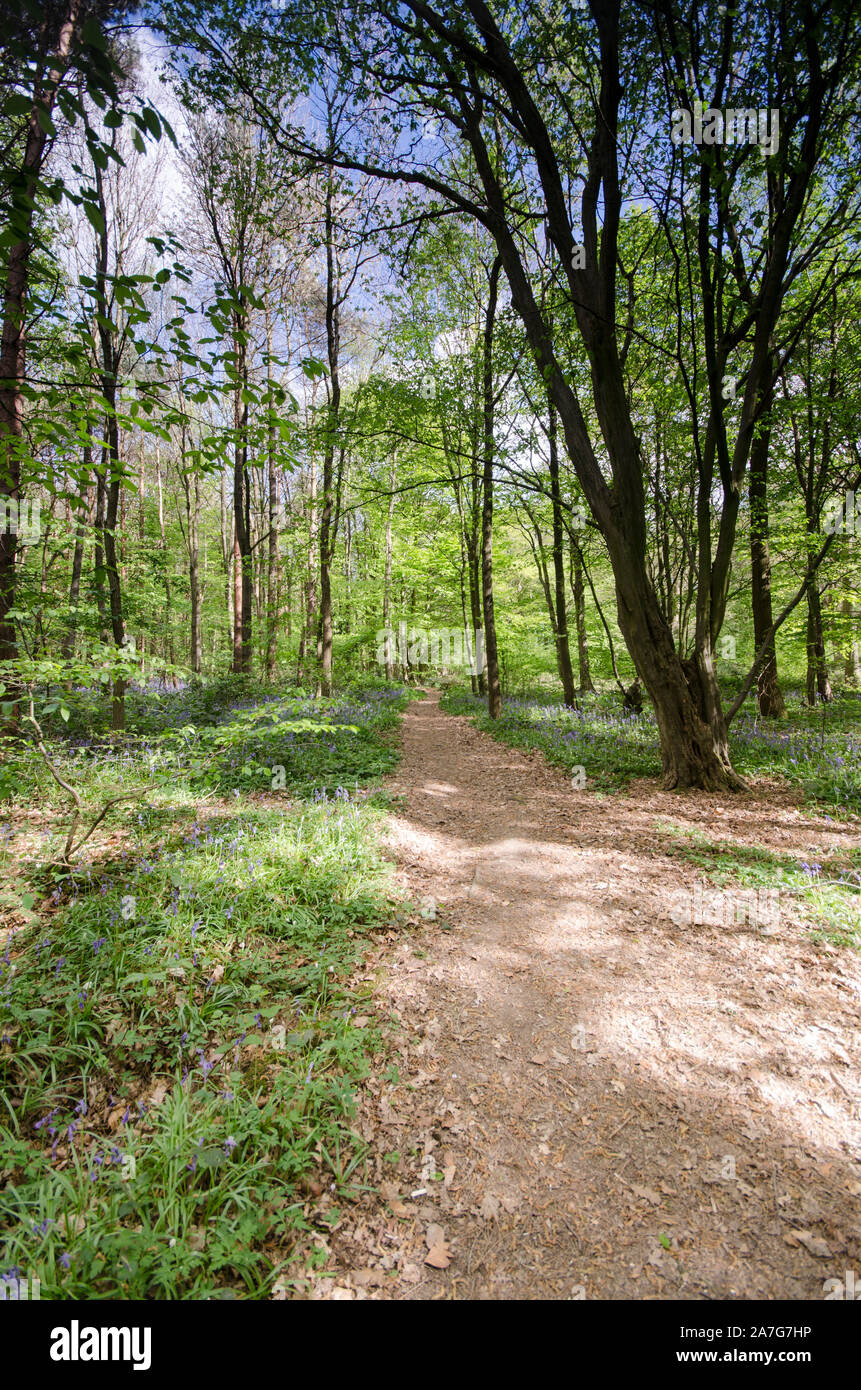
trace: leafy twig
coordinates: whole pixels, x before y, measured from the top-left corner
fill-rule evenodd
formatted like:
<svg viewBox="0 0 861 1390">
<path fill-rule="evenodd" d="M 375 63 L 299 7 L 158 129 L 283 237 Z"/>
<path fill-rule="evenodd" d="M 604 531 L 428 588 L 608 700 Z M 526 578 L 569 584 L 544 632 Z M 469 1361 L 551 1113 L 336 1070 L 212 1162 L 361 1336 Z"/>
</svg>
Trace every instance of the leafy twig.
<svg viewBox="0 0 861 1390">
<path fill-rule="evenodd" d="M 87 831 L 75 846 L 74 841 L 75 834 L 82 812 L 82 802 L 78 791 L 62 777 L 52 762 L 45 747 L 43 731 L 34 713 L 33 697 L 31 693 L 29 715 L 24 718 L 35 727 L 37 736 L 35 745 L 57 783 L 71 796 L 74 803 L 74 809 L 63 852 L 63 862 L 68 865 L 73 852 L 77 854 L 93 833 L 112 807 L 123 801 L 133 800 L 146 795 L 146 789 L 124 794 L 110 799 L 103 805 Z"/>
</svg>

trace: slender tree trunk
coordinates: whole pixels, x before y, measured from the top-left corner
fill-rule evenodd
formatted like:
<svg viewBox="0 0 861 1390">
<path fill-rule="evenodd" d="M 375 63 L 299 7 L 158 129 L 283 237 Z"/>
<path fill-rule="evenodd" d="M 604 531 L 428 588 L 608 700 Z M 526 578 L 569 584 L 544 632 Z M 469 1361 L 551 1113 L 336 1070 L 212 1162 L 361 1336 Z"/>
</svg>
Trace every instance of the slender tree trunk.
<svg viewBox="0 0 861 1390">
<path fill-rule="evenodd" d="M 566 596 L 562 507 L 560 485 L 556 410 L 550 397 L 548 430 L 549 464 L 552 510 L 553 555 L 555 602 L 555 638 L 558 670 L 563 689 L 563 696 L 566 707 L 574 707 L 576 699 L 569 644 Z"/>
<path fill-rule="evenodd" d="M 493 467 L 495 447 L 494 428 L 493 337 L 501 261 L 496 257 L 490 275 L 488 304 L 486 308 L 483 342 L 483 364 L 482 385 L 483 407 L 483 488 L 482 517 L 482 590 L 489 718 L 496 719 L 501 711 L 501 694 L 494 609 L 492 544 L 493 538 Z"/>
<path fill-rule="evenodd" d="M 477 692 L 477 681 L 475 673 L 475 646 L 474 629 L 470 630 L 467 608 L 467 600 L 465 570 L 465 556 L 462 548 L 461 552 L 460 585 L 461 612 L 465 636 L 467 643 L 467 653 L 469 661 L 471 689 L 474 696 Z"/>
<path fill-rule="evenodd" d="M 243 667 L 242 620 L 243 595 L 242 576 L 242 560 L 234 515 L 232 565 L 233 602 L 232 645 L 232 671 L 236 673 L 241 672 Z"/>
<path fill-rule="evenodd" d="M 266 500 L 263 471 L 262 467 L 251 467 L 249 471 L 250 495 L 250 529 L 252 556 L 263 553 L 258 550 L 265 532 L 267 504 Z M 266 577 L 262 563 L 252 564 L 252 603 L 254 626 L 254 631 L 263 632 L 265 638 L 265 627 L 263 606 L 264 602 L 263 590 Z M 263 653 L 265 666 L 265 648 Z"/>
<path fill-rule="evenodd" d="M 62 654 L 64 659 L 70 660 L 74 653 L 77 627 L 78 607 L 86 532 L 90 511 L 89 501 L 90 481 L 93 467 L 92 450 L 91 445 L 86 445 L 83 452 L 83 478 L 81 483 L 79 501 L 80 508 L 76 531 L 69 594 L 69 617 L 67 631 L 63 639 Z"/>
<path fill-rule="evenodd" d="M 332 683 L 333 625 L 331 583 L 331 568 L 336 536 L 336 509 L 334 469 L 340 413 L 341 392 L 340 381 L 340 323 L 333 201 L 333 181 L 330 173 L 327 185 L 325 210 L 326 274 L 326 329 L 329 372 L 328 387 L 327 436 L 323 455 L 322 504 L 319 538 L 320 586 L 319 691 L 324 696 L 331 695 Z"/>
<path fill-rule="evenodd" d="M 591 678 L 589 660 L 588 641 L 585 616 L 585 591 L 582 558 L 579 548 L 571 539 L 570 550 L 570 558 L 571 566 L 570 575 L 574 606 L 578 645 L 579 691 L 583 693 L 595 691 Z"/>
<path fill-rule="evenodd" d="M 160 460 L 160 446 L 157 438 L 155 452 L 160 546 L 163 558 L 163 566 L 166 606 L 163 648 L 172 666 L 175 662 L 172 617 L 172 593 L 170 571 L 170 559 L 166 542 L 166 532 L 164 516 L 163 490 Z M 185 453 L 185 431 L 183 427 L 182 457 L 184 461 Z"/>
<path fill-rule="evenodd" d="M 293 592 L 293 580 L 292 547 L 288 547 L 284 570 L 286 587 L 286 633 L 288 644 L 292 641 L 292 614 Z"/>
<path fill-rule="evenodd" d="M 201 592 L 199 558 L 200 479 L 198 473 L 189 474 L 185 464 L 187 452 L 187 435 L 184 419 L 181 434 L 181 472 L 186 504 L 187 543 L 189 562 L 190 612 L 190 662 L 193 672 L 199 676 L 202 672 Z"/>
<path fill-rule="evenodd" d="M 473 695 L 478 694 L 478 682 L 475 670 L 475 633 L 479 630 L 474 623 L 472 604 L 472 588 L 470 584 L 469 605 L 469 613 L 467 602 L 467 587 L 471 574 L 466 542 L 466 529 L 460 481 L 455 472 L 452 478 L 454 493 L 458 511 L 460 564 L 459 578 L 460 586 L 462 619 L 465 633 L 468 635 L 470 676 L 471 687 Z"/>
<path fill-rule="evenodd" d="M 345 592 L 343 608 L 343 630 L 345 634 L 350 634 L 352 630 L 352 572 L 353 550 L 353 530 L 350 514 L 348 510 L 345 516 L 344 535 L 344 570 Z M 344 486 L 349 496 L 349 476 L 344 478 Z"/>
<path fill-rule="evenodd" d="M 280 578 L 278 512 L 278 500 L 279 482 L 277 462 L 275 421 L 272 417 L 269 422 L 268 441 L 268 560 L 267 589 L 267 630 L 265 663 L 267 679 L 272 683 L 276 676 L 280 596 Z M 271 361 L 272 349 L 271 320 L 267 303 L 267 315 L 266 324 L 268 357 Z M 270 378 L 270 411 L 272 409 Z"/>
<path fill-rule="evenodd" d="M 200 480 L 196 473 L 193 479 L 192 495 L 189 499 L 188 525 L 189 529 L 189 568 L 191 619 L 191 663 L 193 672 L 199 676 L 202 672 L 201 595 L 199 565 L 199 525 L 200 503 Z"/>
<path fill-rule="evenodd" d="M 821 600 L 819 589 L 814 580 L 807 589 L 807 604 L 808 610 L 806 647 L 807 659 L 806 691 L 808 704 L 814 705 L 817 694 L 821 702 L 830 702 L 833 694 L 828 674 L 823 630 Z"/>
<path fill-rule="evenodd" d="M 861 684 L 861 654 L 859 654 L 859 643 L 857 637 L 853 636 L 848 647 L 845 662 L 845 679 L 847 684 L 857 687 Z M 852 605 L 848 599 L 844 599 L 841 606 L 841 611 L 843 615 L 851 620 L 853 615 Z"/>
<path fill-rule="evenodd" d="M 112 633 L 116 647 L 121 650 L 125 642 L 125 633 L 120 575 L 118 565 L 116 541 L 118 512 L 122 483 L 120 476 L 113 476 L 107 488 L 107 499 L 104 534 L 104 547 L 109 596 Z M 125 729 L 125 680 L 118 676 L 113 682 L 112 727 L 116 732 Z M 119 466 L 118 434 L 115 417 L 107 422 L 110 454 L 118 470 Z"/>
<path fill-rule="evenodd" d="M 222 561 L 224 572 L 224 602 L 227 620 L 228 647 L 233 654 L 234 614 L 233 586 L 232 581 L 234 560 L 233 555 L 233 541 L 232 518 L 227 501 L 227 472 L 224 468 L 221 475 L 220 504 L 221 527 L 220 534 L 221 541 Z M 231 655 L 231 669 L 233 659 Z"/>
<path fill-rule="evenodd" d="M 482 598 L 481 594 L 480 513 L 477 525 L 471 525 L 465 536 L 465 541 L 467 556 L 467 572 L 470 610 L 473 634 L 473 641 L 475 641 L 475 634 L 483 630 Z M 486 680 L 483 668 L 475 678 L 475 691 L 482 698 L 486 693 Z M 476 468 L 480 461 L 477 457 L 475 461 Z"/>
<path fill-rule="evenodd" d="M 305 623 L 300 642 L 297 673 L 297 681 L 301 683 L 306 674 L 306 665 L 309 653 L 313 651 L 313 643 L 317 625 L 317 468 L 316 457 L 312 448 L 309 469 L 309 524 L 307 566 L 307 574 L 305 586 Z"/>
<path fill-rule="evenodd" d="M 101 229 L 98 235 L 98 261 L 96 271 L 98 318 L 98 336 L 101 352 L 101 374 L 102 392 L 107 404 L 104 438 L 105 481 L 106 493 L 102 541 L 107 579 L 112 634 L 117 650 L 124 648 L 126 638 L 123 611 L 122 588 L 118 555 L 118 519 L 123 488 L 123 477 L 117 409 L 118 375 L 120 364 L 108 290 L 109 247 L 109 223 L 102 168 L 94 161 L 93 172 L 101 220 Z M 112 727 L 116 732 L 125 729 L 125 680 L 118 675 L 113 682 Z"/>
<path fill-rule="evenodd" d="M 233 658 L 233 673 L 249 673 L 251 669 L 253 624 L 253 555 L 251 531 L 250 479 L 248 472 L 248 403 L 245 397 L 248 381 L 247 344 L 247 314 L 243 308 L 234 314 L 234 352 L 237 384 L 234 394 L 234 427 L 236 432 L 234 450 L 234 495 L 235 560 L 238 570 L 235 580 Z"/>
<path fill-rule="evenodd" d="M 751 448 L 749 492 L 751 529 L 752 608 L 754 631 L 754 650 L 758 651 L 773 623 L 767 491 L 767 476 L 771 431 L 769 427 L 763 429 L 754 440 Z M 768 652 L 758 678 L 758 709 L 763 717 L 786 717 L 786 708 L 778 681 L 775 639 L 769 642 Z"/>
<path fill-rule="evenodd" d="M 390 493 L 388 503 L 385 539 L 385 558 L 383 604 L 383 627 L 387 630 L 390 626 L 392 558 L 392 534 L 395 503 L 396 455 L 393 454 L 390 465 L 389 478 Z M 385 674 L 387 682 L 394 680 L 394 668 L 392 660 L 391 644 L 387 639 L 386 644 Z"/>
<path fill-rule="evenodd" d="M 144 437 L 142 433 L 139 442 L 139 497 L 138 520 L 138 540 L 142 551 L 145 540 L 145 489 L 146 483 L 145 464 Z"/>
<path fill-rule="evenodd" d="M 34 655 L 46 656 L 48 652 L 44 619 L 44 610 L 48 593 L 48 553 L 51 542 L 53 516 L 52 512 L 41 525 L 39 600 L 38 608 L 34 616 L 34 640 L 33 649 Z"/>
<path fill-rule="evenodd" d="M 320 601 L 318 643 L 318 695 L 328 697 L 332 692 L 332 671 L 333 629 L 331 579 L 331 554 L 329 550 L 329 533 L 331 522 L 331 509 L 325 498 L 321 515 L 320 540 L 321 551 L 320 560 Z M 325 543 L 327 548 L 324 556 L 322 547 Z M 325 460 L 324 462 L 324 480 L 326 475 Z"/>
<path fill-rule="evenodd" d="M 4 266 L 2 336 L 0 340 L 0 496 L 20 500 L 20 472 L 24 409 L 23 389 L 26 373 L 26 308 L 37 186 L 46 155 L 48 138 L 41 121 L 53 111 L 57 87 L 74 39 L 80 15 L 80 0 L 71 0 L 60 23 L 49 72 L 40 71 L 35 79 L 20 176 L 20 187 L 15 208 L 15 224 L 21 235 L 8 248 Z M 17 538 L 9 527 L 0 532 L 0 661 L 15 658 L 17 651 L 14 624 L 6 615 L 15 607 L 15 562 Z"/>
<path fill-rule="evenodd" d="M 105 521 L 107 453 L 107 443 L 102 446 L 101 464 L 96 471 L 95 537 L 94 552 L 94 585 L 100 622 L 100 640 L 105 644 L 108 640 L 108 630 L 107 607 L 105 588 L 105 566 L 103 546 L 103 537 Z"/>
</svg>

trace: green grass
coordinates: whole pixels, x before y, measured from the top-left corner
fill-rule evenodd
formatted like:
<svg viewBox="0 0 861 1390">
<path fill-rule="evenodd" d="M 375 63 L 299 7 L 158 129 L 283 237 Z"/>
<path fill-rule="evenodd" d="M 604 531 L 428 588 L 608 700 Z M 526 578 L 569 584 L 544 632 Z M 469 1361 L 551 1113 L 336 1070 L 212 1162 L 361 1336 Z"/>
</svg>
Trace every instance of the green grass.
<svg viewBox="0 0 861 1390">
<path fill-rule="evenodd" d="M 608 792 L 620 790 L 637 777 L 660 777 L 661 763 L 657 726 L 648 705 L 640 716 L 624 712 L 617 692 L 585 695 L 578 710 L 546 698 L 505 698 L 499 719 L 489 720 L 485 702 L 460 686 L 446 690 L 441 703 L 447 712 L 471 716 L 479 727 L 512 746 L 540 749 L 551 763 L 569 770 L 582 765 L 590 788 Z M 797 696 L 791 692 L 786 696 L 791 713 L 785 721 L 763 721 L 746 705 L 730 727 L 730 747 L 734 766 L 744 776 L 777 778 L 797 787 L 808 798 L 840 816 L 861 812 L 861 700 L 854 692 L 845 692 L 828 705 L 801 709 Z"/>
<path fill-rule="evenodd" d="M 332 740 L 328 730 L 304 738 L 307 759 L 294 762 L 284 791 L 249 801 L 237 786 L 225 804 L 220 772 L 203 787 L 193 757 L 173 768 L 173 780 L 148 781 L 149 767 L 172 737 L 154 735 L 148 748 L 75 759 L 56 744 L 51 751 L 66 772 L 76 764 L 89 808 L 119 785 L 150 784 L 152 803 L 114 812 L 94 836 L 92 854 L 70 872 L 53 864 L 63 833 L 49 814 L 58 797 L 47 787 L 45 814 L 38 823 L 12 809 L 3 828 L 3 867 L 13 884 L 6 903 L 11 930 L 0 948 L 0 1275 L 40 1278 L 42 1298 L 149 1298 L 264 1297 L 309 1241 L 308 1182 L 329 1188 L 329 1221 L 361 1180 L 362 1142 L 352 1130 L 355 1090 L 381 1040 L 366 992 L 351 982 L 371 936 L 397 919 L 378 845 L 378 813 L 369 785 L 394 756 L 388 735 L 404 699 L 385 701 L 385 717 L 358 721 L 367 756 L 350 764 L 352 792 L 327 790 L 328 766 L 313 787 L 311 738 Z M 95 771 L 110 771 L 111 787 L 97 789 Z M 229 717 L 244 732 L 258 721 Z"/>
<path fill-rule="evenodd" d="M 670 822 L 658 821 L 658 830 L 672 841 L 667 853 L 699 868 L 710 884 L 718 888 L 739 888 L 747 890 L 777 890 L 782 908 L 791 902 L 805 919 L 812 923 L 812 937 L 834 945 L 861 949 L 861 850 L 853 848 L 819 854 L 812 864 L 791 854 L 779 853 L 757 846 L 744 846 L 713 839 L 694 829 L 679 827 Z"/>
</svg>

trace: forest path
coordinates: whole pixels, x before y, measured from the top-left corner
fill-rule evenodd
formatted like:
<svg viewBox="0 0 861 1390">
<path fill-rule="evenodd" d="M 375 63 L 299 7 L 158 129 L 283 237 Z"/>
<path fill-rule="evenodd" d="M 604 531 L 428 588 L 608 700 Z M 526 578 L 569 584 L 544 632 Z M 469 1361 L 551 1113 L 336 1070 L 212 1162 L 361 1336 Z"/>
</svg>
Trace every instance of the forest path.
<svg viewBox="0 0 861 1390">
<path fill-rule="evenodd" d="M 823 1281 L 859 1266 L 861 1193 L 861 964 L 856 953 L 815 944 L 782 899 L 780 927 L 679 925 L 669 916 L 676 894 L 697 884 L 699 868 L 677 854 L 694 833 L 791 856 L 859 844 L 858 829 L 799 809 L 790 791 L 770 786 L 737 796 L 665 793 L 646 780 L 607 799 L 579 790 L 537 753 L 511 750 L 461 718 L 443 714 L 434 692 L 404 715 L 402 763 L 386 784 L 397 799 L 386 839 L 400 882 L 413 898 L 433 895 L 439 915 L 384 950 L 373 969 L 381 1011 L 400 1018 L 405 1032 L 397 1073 L 376 1077 L 365 1090 L 359 1121 L 381 1190 L 344 1209 L 330 1241 L 330 1277 L 316 1281 L 312 1298 L 824 1298 Z"/>
</svg>

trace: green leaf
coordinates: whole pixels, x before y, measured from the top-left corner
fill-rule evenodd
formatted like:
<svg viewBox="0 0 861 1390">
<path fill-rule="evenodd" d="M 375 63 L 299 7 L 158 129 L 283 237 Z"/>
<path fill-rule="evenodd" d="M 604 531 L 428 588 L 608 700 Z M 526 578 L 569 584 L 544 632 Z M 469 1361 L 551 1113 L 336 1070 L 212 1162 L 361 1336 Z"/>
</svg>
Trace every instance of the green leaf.
<svg viewBox="0 0 861 1390">
<path fill-rule="evenodd" d="M 107 41 L 100 25 L 96 19 L 91 17 L 84 22 L 81 29 L 81 37 L 84 43 L 102 52 L 107 50 Z"/>
<path fill-rule="evenodd" d="M 152 107 L 146 105 L 143 109 L 141 114 L 146 127 L 156 140 L 160 140 L 162 132 L 161 124 L 158 115 Z"/>
<path fill-rule="evenodd" d="M 205 1149 L 198 1155 L 198 1166 L 205 1168 L 217 1168 L 226 1162 L 226 1155 L 222 1149 L 213 1147 Z"/>
<path fill-rule="evenodd" d="M 85 214 L 88 220 L 99 235 L 105 234 L 105 221 L 99 208 L 88 199 L 83 205 Z"/>
<path fill-rule="evenodd" d="M 43 132 L 53 137 L 57 134 L 56 127 L 47 110 L 41 105 L 36 105 L 36 114 L 38 122 Z"/>
<path fill-rule="evenodd" d="M 3 99 L 2 110 L 4 115 L 10 117 L 29 116 L 32 109 L 32 98 L 21 94 L 14 93 Z"/>
</svg>

